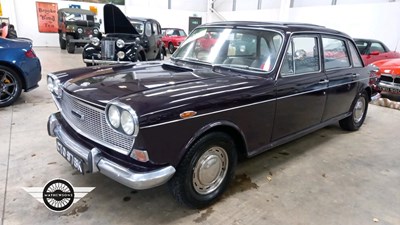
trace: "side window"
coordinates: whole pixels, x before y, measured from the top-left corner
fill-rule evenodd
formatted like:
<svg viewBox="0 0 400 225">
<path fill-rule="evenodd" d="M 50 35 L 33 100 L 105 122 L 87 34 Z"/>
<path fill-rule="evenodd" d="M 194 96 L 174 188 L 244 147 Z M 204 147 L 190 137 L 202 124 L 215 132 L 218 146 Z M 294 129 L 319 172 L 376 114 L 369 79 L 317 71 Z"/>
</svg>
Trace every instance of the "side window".
<svg viewBox="0 0 400 225">
<path fill-rule="evenodd" d="M 318 46 L 318 37 L 299 36 L 301 37 L 293 37 L 291 41 L 282 64 L 281 73 L 282 76 L 287 76 L 308 73 L 316 72 L 320 71 L 319 55 Z"/>
<path fill-rule="evenodd" d="M 324 59 L 325 69 L 329 70 L 330 69 L 337 69 L 350 67 L 350 63 L 348 53 L 346 49 L 345 41 L 339 39 L 331 38 L 323 38 L 323 45 Z"/>
<path fill-rule="evenodd" d="M 152 24 L 154 35 L 158 35 L 159 34 L 158 29 L 158 27 L 156 23 L 154 21 Z"/>
<path fill-rule="evenodd" d="M 359 54 L 353 44 L 354 43 L 348 42 L 350 51 L 353 64 L 354 67 L 362 67 L 363 65 L 361 60 Z"/>
<path fill-rule="evenodd" d="M 370 53 L 373 52 L 379 51 L 377 52 L 381 53 L 384 53 L 385 51 L 384 47 L 379 43 L 375 42 L 372 42 L 370 48 Z"/>
<path fill-rule="evenodd" d="M 150 37 L 152 33 L 152 26 L 150 22 L 147 22 L 145 26 L 147 26 L 145 28 L 145 32 L 146 36 Z"/>
</svg>

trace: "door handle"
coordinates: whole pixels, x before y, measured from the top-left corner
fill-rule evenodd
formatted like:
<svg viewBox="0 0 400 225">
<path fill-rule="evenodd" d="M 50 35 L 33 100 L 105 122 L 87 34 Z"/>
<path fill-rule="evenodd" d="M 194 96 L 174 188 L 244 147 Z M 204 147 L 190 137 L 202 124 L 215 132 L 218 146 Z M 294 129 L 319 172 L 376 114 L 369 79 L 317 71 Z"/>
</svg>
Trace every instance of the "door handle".
<svg viewBox="0 0 400 225">
<path fill-rule="evenodd" d="M 321 80 L 317 83 L 321 84 L 325 84 L 329 82 L 329 80 L 325 79 L 323 80 Z"/>
<path fill-rule="evenodd" d="M 356 73 L 351 75 L 353 77 L 351 78 L 356 78 L 361 75 Z"/>
</svg>

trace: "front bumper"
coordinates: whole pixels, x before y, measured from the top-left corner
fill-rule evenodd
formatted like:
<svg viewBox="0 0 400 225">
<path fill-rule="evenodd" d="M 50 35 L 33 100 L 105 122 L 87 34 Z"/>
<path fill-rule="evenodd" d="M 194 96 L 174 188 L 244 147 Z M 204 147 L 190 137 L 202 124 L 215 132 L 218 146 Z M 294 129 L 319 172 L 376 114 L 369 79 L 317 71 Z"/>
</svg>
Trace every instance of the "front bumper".
<svg viewBox="0 0 400 225">
<path fill-rule="evenodd" d="M 149 172 L 135 172 L 128 168 L 122 166 L 102 156 L 101 151 L 97 148 L 88 149 L 70 136 L 62 126 L 58 118 L 57 119 L 59 112 L 54 114 L 50 115 L 48 122 L 48 132 L 50 136 L 55 137 L 60 141 L 71 151 L 84 161 L 87 168 L 87 171 L 92 173 L 99 172 L 120 183 L 133 189 L 140 190 L 155 187 L 164 184 L 172 177 L 175 172 L 175 167 L 169 166 Z"/>
<path fill-rule="evenodd" d="M 391 82 L 379 81 L 376 85 L 377 89 L 381 91 L 395 93 L 400 93 L 400 84 L 395 83 Z"/>
<path fill-rule="evenodd" d="M 83 59 L 84 64 L 85 63 L 89 63 L 90 65 L 90 63 L 94 65 L 101 64 L 107 64 L 124 63 L 133 63 L 130 61 L 121 61 L 105 60 L 89 59 Z"/>
</svg>

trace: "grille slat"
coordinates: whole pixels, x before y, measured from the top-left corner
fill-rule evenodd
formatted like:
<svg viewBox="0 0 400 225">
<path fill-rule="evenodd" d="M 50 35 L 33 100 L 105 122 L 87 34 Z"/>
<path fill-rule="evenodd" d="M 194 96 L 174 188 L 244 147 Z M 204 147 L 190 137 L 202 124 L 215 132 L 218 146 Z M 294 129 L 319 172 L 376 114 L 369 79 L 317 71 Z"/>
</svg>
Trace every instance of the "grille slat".
<svg viewBox="0 0 400 225">
<path fill-rule="evenodd" d="M 134 137 L 125 135 L 118 132 L 113 129 L 107 124 L 104 110 L 93 107 L 77 99 L 65 92 L 64 91 L 61 99 L 60 103 L 62 110 L 61 109 L 62 114 L 67 121 L 77 132 L 86 137 L 96 142 L 106 146 L 124 154 L 128 154 L 132 148 L 134 141 Z"/>
<path fill-rule="evenodd" d="M 102 48 L 101 55 L 103 60 L 114 60 L 115 50 L 115 41 L 113 40 L 102 40 L 101 43 L 101 50 Z"/>
</svg>

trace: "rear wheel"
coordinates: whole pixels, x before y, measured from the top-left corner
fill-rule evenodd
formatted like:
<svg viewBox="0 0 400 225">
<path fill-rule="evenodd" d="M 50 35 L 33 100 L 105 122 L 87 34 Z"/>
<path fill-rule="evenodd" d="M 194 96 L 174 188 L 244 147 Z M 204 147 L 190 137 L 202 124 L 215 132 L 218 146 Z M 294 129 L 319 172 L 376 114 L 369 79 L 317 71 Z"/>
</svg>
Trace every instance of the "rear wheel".
<svg viewBox="0 0 400 225">
<path fill-rule="evenodd" d="M 181 203 L 193 208 L 203 208 L 208 206 L 217 200 L 227 188 L 230 181 L 232 180 L 237 162 L 237 154 L 234 142 L 230 136 L 221 132 L 214 132 L 206 135 L 198 140 L 188 151 L 178 167 L 174 176 L 169 182 L 169 187 L 174 197 Z"/>
<path fill-rule="evenodd" d="M 367 93 L 364 91 L 357 96 L 356 101 L 353 107 L 352 114 L 350 116 L 343 119 L 339 121 L 339 123 L 342 128 L 343 129 L 351 131 L 355 131 L 359 129 L 362 125 L 365 119 L 367 113 L 368 107 L 368 97 Z"/>
<path fill-rule="evenodd" d="M 8 106 L 12 104 L 17 100 L 21 93 L 22 89 L 22 83 L 20 78 L 17 72 L 9 68 L 4 66 L 0 66 L 0 107 L 3 107 Z"/>
<path fill-rule="evenodd" d="M 65 48 L 66 50 L 66 39 L 65 41 L 62 37 L 62 35 L 63 34 L 59 33 L 59 40 L 60 48 L 64 50 Z"/>
</svg>

